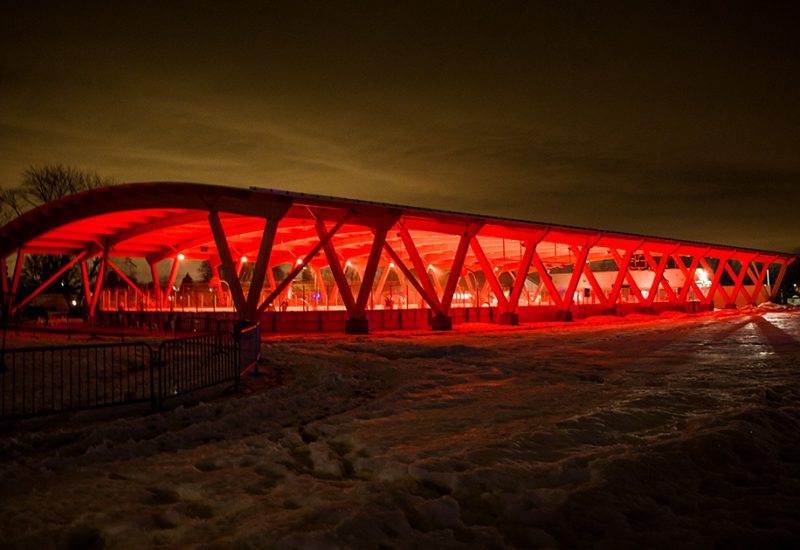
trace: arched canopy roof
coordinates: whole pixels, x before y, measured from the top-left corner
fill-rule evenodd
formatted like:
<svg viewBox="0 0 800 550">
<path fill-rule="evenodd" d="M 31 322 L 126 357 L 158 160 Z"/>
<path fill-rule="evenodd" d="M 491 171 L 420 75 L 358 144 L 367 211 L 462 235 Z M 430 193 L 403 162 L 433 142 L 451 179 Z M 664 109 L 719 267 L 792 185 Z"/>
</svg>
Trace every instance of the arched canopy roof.
<svg viewBox="0 0 800 550">
<path fill-rule="evenodd" d="M 447 261 L 453 256 L 461 234 L 479 228 L 478 237 L 487 257 L 496 265 L 512 264 L 520 259 L 526 241 L 541 242 L 537 251 L 545 265 L 569 264 L 575 247 L 592 246 L 588 261 L 612 258 L 611 249 L 645 249 L 654 254 L 667 253 L 726 258 L 790 258 L 788 254 L 648 236 L 370 202 L 258 188 L 247 189 L 192 183 L 159 182 L 128 184 L 96 189 L 57 200 L 33 209 L 0 228 L 0 257 L 4 258 L 20 249 L 26 252 L 70 255 L 107 248 L 110 256 L 140 257 L 154 263 L 182 252 L 188 259 L 213 259 L 219 256 L 208 220 L 209 212 L 219 213 L 233 256 L 257 255 L 266 218 L 280 218 L 270 264 L 290 263 L 308 251 L 311 243 L 320 240 L 314 224 L 320 219 L 330 227 L 348 216 L 333 240 L 337 254 L 344 260 L 365 261 L 370 252 L 373 231 L 380 227 L 388 227 L 387 243 L 404 258 L 408 258 L 397 229 L 403 227 L 413 234 L 418 253 L 428 262 Z M 464 267 L 478 264 L 478 258 L 470 254 Z M 327 264 L 321 255 L 318 261 Z"/>
</svg>

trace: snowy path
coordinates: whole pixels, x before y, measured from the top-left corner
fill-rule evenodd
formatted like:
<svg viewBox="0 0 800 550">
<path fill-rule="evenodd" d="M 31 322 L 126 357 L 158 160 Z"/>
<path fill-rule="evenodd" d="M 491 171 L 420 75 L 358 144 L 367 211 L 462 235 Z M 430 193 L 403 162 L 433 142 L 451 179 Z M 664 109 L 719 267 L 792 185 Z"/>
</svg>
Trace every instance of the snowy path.
<svg viewBox="0 0 800 550">
<path fill-rule="evenodd" d="M 113 548 L 182 547 L 614 547 L 798 546 L 800 538 L 800 312 L 759 310 L 692 317 L 675 314 L 654 320 L 628 318 L 614 323 L 537 326 L 483 333 L 467 329 L 448 334 L 389 334 L 370 337 L 283 338 L 265 343 L 264 351 L 285 373 L 288 384 L 245 398 L 234 398 L 146 417 L 99 420 L 96 412 L 73 415 L 69 424 L 48 418 L 28 421 L 38 432 L 5 434 L 0 442 L 0 538 L 13 547 L 81 546 L 100 541 Z"/>
</svg>

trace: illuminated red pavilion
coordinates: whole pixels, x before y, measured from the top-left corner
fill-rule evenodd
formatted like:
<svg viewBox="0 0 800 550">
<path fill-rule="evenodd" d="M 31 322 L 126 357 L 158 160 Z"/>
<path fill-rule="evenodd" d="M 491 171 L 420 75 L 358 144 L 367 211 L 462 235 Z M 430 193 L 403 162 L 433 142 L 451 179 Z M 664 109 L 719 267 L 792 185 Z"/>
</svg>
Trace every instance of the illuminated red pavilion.
<svg viewBox="0 0 800 550">
<path fill-rule="evenodd" d="M 664 238 L 256 188 L 246 189 L 187 183 L 136 183 L 97 189 L 42 205 L 0 228 L 3 305 L 13 316 L 69 269 L 81 269 L 88 316 L 102 320 L 125 314 L 145 316 L 179 312 L 185 315 L 232 316 L 245 321 L 260 321 L 263 330 L 344 330 L 355 334 L 370 330 L 429 326 L 441 330 L 460 322 L 489 321 L 511 324 L 539 320 L 565 320 L 597 314 L 655 313 L 668 309 L 696 311 L 755 303 L 773 298 L 793 257 L 789 254 Z M 64 267 L 27 296 L 18 296 L 22 259 L 31 253 L 70 257 Z M 209 261 L 213 275 L 209 283 L 187 289 L 176 286 L 182 267 L 199 260 Z M 152 281 L 134 282 L 119 268 L 117 258 L 132 258 L 149 265 Z M 116 271 L 129 288 L 104 289 L 104 272 Z M 102 259 L 95 281 L 90 280 L 86 263 L 95 258 Z M 158 268 L 165 261 L 169 266 L 166 284 L 159 280 Z M 769 283 L 769 267 L 778 275 Z"/>
</svg>

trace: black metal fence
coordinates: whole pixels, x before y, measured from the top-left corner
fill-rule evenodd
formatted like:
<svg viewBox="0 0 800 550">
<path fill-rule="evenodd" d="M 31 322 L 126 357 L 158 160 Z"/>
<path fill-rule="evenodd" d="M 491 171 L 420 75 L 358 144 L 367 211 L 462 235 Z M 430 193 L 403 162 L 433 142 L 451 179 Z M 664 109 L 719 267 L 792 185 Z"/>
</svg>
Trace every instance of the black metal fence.
<svg viewBox="0 0 800 550">
<path fill-rule="evenodd" d="M 41 348 L 22 348 L 5 350 L 0 360 L 0 417 L 14 417 L 152 400 L 153 390 L 152 350 L 149 345 L 140 343 L 125 344 L 102 344 L 87 346 L 78 345 Z"/>
<path fill-rule="evenodd" d="M 146 343 L 126 343 L 7 349 L 0 356 L 0 418 L 13 418 L 148 401 L 156 409 L 170 399 L 226 382 L 238 387 L 239 378 L 257 363 L 260 353 L 260 332 L 257 325 L 230 332 L 219 332 L 165 341 L 155 351 Z"/>
</svg>

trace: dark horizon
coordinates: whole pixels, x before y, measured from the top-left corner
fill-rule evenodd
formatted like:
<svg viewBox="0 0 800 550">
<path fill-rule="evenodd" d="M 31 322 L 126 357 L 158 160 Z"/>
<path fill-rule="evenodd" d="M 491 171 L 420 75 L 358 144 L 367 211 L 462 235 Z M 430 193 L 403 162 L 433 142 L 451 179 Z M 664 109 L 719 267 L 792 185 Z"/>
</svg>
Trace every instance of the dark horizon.
<svg viewBox="0 0 800 550">
<path fill-rule="evenodd" d="M 796 191 L 800 188 L 798 47 L 793 30 L 797 7 L 747 5 L 659 5 L 508 4 L 501 6 L 475 3 L 374 6 L 316 3 L 240 7 L 235 11 L 204 1 L 191 6 L 148 4 L 71 7 L 55 3 L 13 6 L 0 25 L 0 151 L 0 186 L 16 186 L 26 166 L 59 163 L 91 169 L 122 182 L 172 180 L 274 188 L 400 204 L 763 249 L 800 252 Z"/>
</svg>

